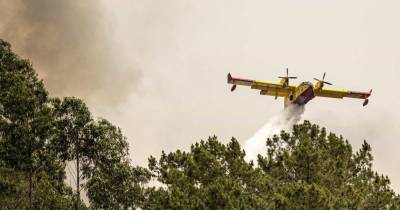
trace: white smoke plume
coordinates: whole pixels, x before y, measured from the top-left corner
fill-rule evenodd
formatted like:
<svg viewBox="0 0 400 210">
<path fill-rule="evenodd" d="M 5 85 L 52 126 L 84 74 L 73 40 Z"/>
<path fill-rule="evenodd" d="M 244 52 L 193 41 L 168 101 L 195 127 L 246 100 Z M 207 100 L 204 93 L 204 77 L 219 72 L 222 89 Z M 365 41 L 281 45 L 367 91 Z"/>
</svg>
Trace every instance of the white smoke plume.
<svg viewBox="0 0 400 210">
<path fill-rule="evenodd" d="M 303 114 L 305 110 L 305 106 L 291 105 L 273 117 L 259 130 L 250 138 L 246 140 L 243 147 L 246 152 L 246 161 L 251 161 L 252 160 L 255 164 L 257 161 L 257 155 L 266 153 L 266 142 L 267 138 L 271 137 L 276 134 L 279 134 L 281 130 L 288 130 L 292 129 L 293 125 L 294 125 L 300 121 Z"/>
</svg>

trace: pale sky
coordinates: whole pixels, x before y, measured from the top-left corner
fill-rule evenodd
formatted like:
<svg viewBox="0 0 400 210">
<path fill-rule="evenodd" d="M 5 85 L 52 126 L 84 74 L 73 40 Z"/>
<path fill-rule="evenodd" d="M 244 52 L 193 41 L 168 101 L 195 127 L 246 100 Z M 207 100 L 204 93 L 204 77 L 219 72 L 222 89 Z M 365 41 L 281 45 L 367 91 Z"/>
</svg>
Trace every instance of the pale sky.
<svg viewBox="0 0 400 210">
<path fill-rule="evenodd" d="M 57 69 L 57 64 L 46 66 L 46 56 L 40 56 L 40 44 L 32 52 L 29 43 L 22 46 L 19 41 L 29 37 L 29 31 L 17 39 L 9 35 L 14 25 L 7 25 L 7 34 L 0 24 L 0 36 L 9 40 L 16 50 L 26 57 L 31 59 L 39 74 L 46 82 L 52 95 L 74 95 L 84 97 L 92 111 L 98 116 L 105 117 L 122 128 L 130 143 L 131 157 L 135 164 L 146 165 L 149 155 L 158 156 L 162 150 L 188 149 L 191 144 L 214 134 L 223 142 L 228 142 L 232 135 L 242 142 L 249 138 L 276 113 L 283 109 L 283 101 L 260 95 L 255 91 L 242 86 L 232 93 L 226 82 L 226 75 L 229 71 L 235 76 L 258 80 L 279 81 L 277 77 L 285 74 L 284 68 L 289 67 L 290 74 L 300 77 L 295 83 L 311 80 L 327 72 L 327 80 L 334 84 L 333 88 L 366 91 L 374 89 L 368 107 L 362 107 L 362 100 L 347 99 L 341 100 L 316 98 L 307 105 L 304 118 L 320 125 L 347 138 L 356 150 L 360 147 L 364 139 L 373 146 L 374 168 L 379 172 L 389 176 L 396 191 L 400 192 L 400 157 L 398 153 L 400 146 L 400 115 L 398 109 L 400 102 L 399 93 L 394 89 L 400 75 L 400 1 L 343 0 L 331 1 L 312 0 L 289 1 L 189 0 L 156 1 L 152 0 L 94 1 L 96 12 L 85 13 L 85 18 L 95 19 L 95 29 L 86 34 L 86 41 L 81 43 L 74 55 L 79 56 L 110 49 L 113 53 L 85 59 L 91 63 L 102 63 L 91 69 L 90 74 L 84 70 L 72 71 L 64 75 L 67 85 L 51 76 Z M 81 24 L 79 15 L 61 14 L 70 16 L 78 25 L 50 27 L 48 31 L 67 30 L 78 30 L 72 41 L 80 38 L 80 29 L 85 33 L 85 28 L 93 28 L 93 24 Z M 90 83 L 92 76 L 96 80 L 96 84 L 81 87 L 80 83 Z M 58 41 L 53 43 L 62 50 L 68 44 Z M 80 78 L 83 73 L 86 81 L 67 80 L 68 77 Z M 101 41 L 109 43 L 111 47 L 92 48 L 101 45 Z M 8 14 L 8 21 L 13 22 L 15 14 Z M 87 43 L 91 46 L 91 51 L 84 51 Z M 46 4 L 47 0 L 40 0 L 41 4 Z M 106 76 L 98 77 L 106 72 Z M 106 99 L 111 96 L 111 102 Z"/>
</svg>

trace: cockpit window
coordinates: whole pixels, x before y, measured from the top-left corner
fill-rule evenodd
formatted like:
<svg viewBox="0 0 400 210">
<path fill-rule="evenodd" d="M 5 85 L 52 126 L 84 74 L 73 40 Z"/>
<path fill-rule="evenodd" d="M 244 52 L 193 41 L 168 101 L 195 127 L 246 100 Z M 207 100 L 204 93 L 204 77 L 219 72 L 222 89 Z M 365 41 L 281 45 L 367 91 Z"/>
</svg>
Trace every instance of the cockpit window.
<svg viewBox="0 0 400 210">
<path fill-rule="evenodd" d="M 309 86 L 313 86 L 314 85 L 310 82 L 303 82 L 300 84 L 301 86 L 305 85 Z"/>
</svg>

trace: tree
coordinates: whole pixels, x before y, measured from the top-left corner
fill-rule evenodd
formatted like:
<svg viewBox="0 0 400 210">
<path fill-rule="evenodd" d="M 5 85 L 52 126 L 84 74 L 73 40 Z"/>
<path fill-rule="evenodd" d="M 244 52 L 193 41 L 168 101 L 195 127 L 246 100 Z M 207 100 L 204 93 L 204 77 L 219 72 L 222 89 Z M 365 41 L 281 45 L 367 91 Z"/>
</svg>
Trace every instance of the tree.
<svg viewBox="0 0 400 210">
<path fill-rule="evenodd" d="M 80 194 L 81 186 L 86 189 L 90 203 L 93 208 L 111 209 L 124 209 L 137 207 L 142 200 L 142 188 L 141 183 L 145 182 L 149 179 L 145 169 L 137 167 L 132 167 L 128 155 L 128 144 L 120 129 L 116 127 L 106 120 L 102 119 L 95 121 L 91 116 L 90 112 L 82 100 L 76 98 L 68 97 L 61 101 L 57 99 L 53 100 L 54 111 L 58 130 L 58 136 L 55 140 L 54 144 L 57 149 L 60 158 L 65 161 L 75 161 L 76 165 L 76 203 L 75 208 L 79 210 L 78 203 L 80 200 Z M 86 181 L 83 185 L 81 181 Z"/>
<path fill-rule="evenodd" d="M 50 105 L 47 92 L 44 87 L 43 83 L 37 76 L 30 63 L 26 60 L 21 59 L 11 51 L 10 45 L 6 42 L 0 39 L 0 149 L 0 157 L 2 164 L 2 171 L 7 174 L 12 171 L 19 176 L 27 176 L 27 185 L 11 183 L 14 179 L 7 179 L 12 186 L 19 188 L 26 187 L 28 192 L 28 208 L 32 210 L 35 200 L 34 195 L 35 175 L 46 171 L 56 191 L 61 192 L 64 190 L 63 179 L 64 175 L 61 163 L 54 159 L 53 152 L 48 149 L 49 143 L 53 137 L 53 124 Z M 18 202 L 24 202 L 20 198 Z M 25 194 L 21 194 L 23 199 Z"/>
<path fill-rule="evenodd" d="M 80 194 L 81 188 L 81 176 L 82 161 L 89 161 L 90 150 L 88 148 L 88 144 L 93 141 L 90 134 L 90 126 L 93 122 L 93 120 L 90 111 L 82 100 L 72 97 L 68 97 L 61 101 L 61 100 L 57 98 L 52 100 L 54 109 L 54 116 L 57 129 L 57 136 L 53 144 L 56 151 L 58 151 L 59 157 L 62 161 L 75 161 L 76 165 L 75 166 L 76 172 L 75 176 L 76 180 L 76 190 L 75 209 L 81 209 L 79 204 L 81 199 Z"/>
<path fill-rule="evenodd" d="M 116 127 L 106 120 L 102 119 L 90 125 L 90 134 L 92 142 L 89 141 L 87 149 L 89 154 L 83 168 L 84 175 L 88 180 L 86 184 L 87 194 L 92 207 L 96 209 L 126 209 L 139 207 L 144 200 L 143 193 L 143 184 L 148 182 L 150 175 L 146 169 L 139 167 L 132 167 L 131 163 L 128 157 L 128 144 L 120 129 Z"/>
<path fill-rule="evenodd" d="M 270 177 L 263 175 L 259 169 L 253 167 L 253 163 L 249 163 L 244 160 L 245 153 L 240 148 L 240 146 L 236 139 L 232 139 L 230 143 L 226 145 L 220 144 L 215 136 L 205 141 L 192 145 L 190 152 L 183 152 L 179 150 L 168 155 L 163 152 L 159 161 L 152 157 L 149 160 L 149 168 L 158 181 L 164 186 L 150 189 L 148 202 L 144 209 L 266 209 L 271 207 L 274 194 L 275 183 Z"/>
<path fill-rule="evenodd" d="M 295 125 L 291 134 L 284 131 L 281 132 L 280 136 L 275 136 L 267 140 L 267 155 L 264 157 L 259 154 L 258 159 L 259 165 L 266 175 L 273 177 L 281 183 L 278 191 L 285 197 L 285 202 L 279 204 L 291 209 L 317 209 L 318 206 L 324 206 L 324 209 L 384 209 L 393 207 L 397 207 L 396 201 L 396 195 L 390 187 L 390 182 L 388 178 L 380 175 L 372 170 L 372 162 L 371 147 L 365 142 L 357 153 L 353 154 L 351 145 L 343 137 L 339 137 L 332 133 L 328 134 L 325 129 L 306 121 L 303 124 Z M 314 207 L 313 204 L 319 204 Z"/>
<path fill-rule="evenodd" d="M 216 137 L 194 144 L 189 152 L 178 151 L 167 154 L 163 152 L 159 160 L 153 157 L 149 158 L 149 168 L 161 187 L 153 187 L 148 189 L 147 196 L 147 203 L 142 209 L 305 209 L 399 209 L 399 196 L 395 194 L 391 188 L 389 178 L 372 171 L 372 161 L 371 148 L 365 141 L 358 153 L 353 153 L 351 145 L 343 137 L 339 137 L 332 133 L 328 134 L 325 129 L 306 121 L 302 124 L 295 125 L 291 133 L 282 131 L 280 135 L 267 139 L 267 150 L 265 156 L 258 155 L 258 167 L 244 160 L 245 153 L 241 149 L 239 143 L 234 139 L 226 145 L 219 143 Z"/>
</svg>

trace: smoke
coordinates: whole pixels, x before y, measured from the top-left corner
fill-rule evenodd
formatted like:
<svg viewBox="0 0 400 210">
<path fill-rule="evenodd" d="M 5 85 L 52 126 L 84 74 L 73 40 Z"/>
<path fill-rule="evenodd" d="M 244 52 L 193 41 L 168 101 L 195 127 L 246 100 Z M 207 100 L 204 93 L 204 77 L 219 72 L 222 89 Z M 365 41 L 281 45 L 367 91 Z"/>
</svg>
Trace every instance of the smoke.
<svg viewBox="0 0 400 210">
<path fill-rule="evenodd" d="M 23 57 L 30 60 L 52 94 L 58 96 L 73 95 L 84 98 L 97 104 L 114 105 L 123 100 L 129 91 L 135 88 L 141 74 L 132 59 L 123 55 L 120 44 L 112 39 L 113 27 L 104 10 L 104 5 L 99 1 L 88 1 L 68 0 L 64 1 L 44 0 L 11 0 L 0 0 L 0 7 L 2 11 L 0 15 L 0 38 L 4 39 L 12 44 L 14 50 Z"/>
<path fill-rule="evenodd" d="M 245 152 L 246 150 L 246 160 L 256 162 L 258 154 L 263 154 L 266 150 L 266 142 L 267 138 L 271 137 L 276 134 L 279 134 L 281 130 L 288 130 L 292 129 L 293 125 L 297 123 L 301 120 L 301 117 L 305 110 L 305 106 L 291 105 L 276 115 L 259 130 L 249 139 L 245 142 L 244 147 Z"/>
</svg>

